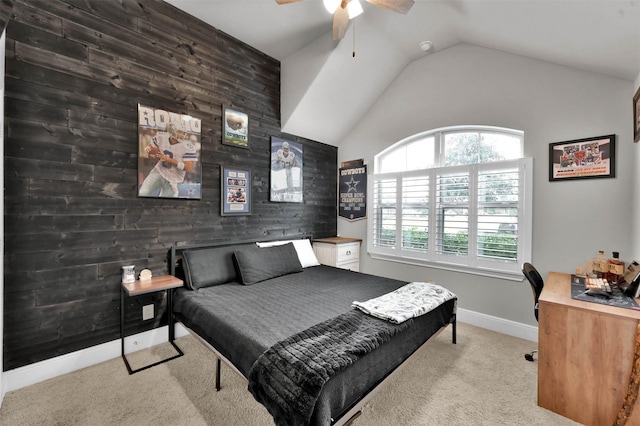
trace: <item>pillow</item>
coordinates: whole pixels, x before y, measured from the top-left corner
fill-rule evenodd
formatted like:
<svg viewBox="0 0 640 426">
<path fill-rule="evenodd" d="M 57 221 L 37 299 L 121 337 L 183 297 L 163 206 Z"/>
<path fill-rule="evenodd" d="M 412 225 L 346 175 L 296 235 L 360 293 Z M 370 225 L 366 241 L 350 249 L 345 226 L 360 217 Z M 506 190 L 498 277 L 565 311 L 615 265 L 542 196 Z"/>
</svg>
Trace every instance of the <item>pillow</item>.
<svg viewBox="0 0 640 426">
<path fill-rule="evenodd" d="M 320 262 L 318 261 L 309 239 L 298 239 L 296 240 L 279 241 L 265 242 L 261 242 L 255 243 L 260 247 L 270 247 L 289 243 L 293 243 L 294 247 L 296 251 L 300 262 L 303 268 L 320 265 Z"/>
<path fill-rule="evenodd" d="M 302 271 L 302 267 L 293 244 L 287 244 L 264 248 L 252 245 L 234 252 L 240 278 L 243 284 L 249 285 L 280 276 Z"/>
<path fill-rule="evenodd" d="M 186 286 L 192 290 L 197 290 L 200 288 L 218 285 L 237 280 L 237 275 L 233 259 L 233 254 L 234 250 L 238 249 L 238 246 L 225 246 L 203 249 L 191 250 L 187 250 L 182 253 L 182 261 Z"/>
</svg>

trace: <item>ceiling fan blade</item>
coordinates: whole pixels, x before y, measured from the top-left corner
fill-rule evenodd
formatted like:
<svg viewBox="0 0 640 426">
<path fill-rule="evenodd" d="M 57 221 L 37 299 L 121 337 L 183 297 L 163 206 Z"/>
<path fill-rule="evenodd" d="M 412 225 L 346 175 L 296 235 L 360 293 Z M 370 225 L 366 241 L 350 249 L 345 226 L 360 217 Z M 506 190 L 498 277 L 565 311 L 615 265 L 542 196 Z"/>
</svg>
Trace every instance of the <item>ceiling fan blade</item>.
<svg viewBox="0 0 640 426">
<path fill-rule="evenodd" d="M 297 2 L 302 0 L 276 0 L 276 3 L 279 5 L 287 4 Z"/>
<path fill-rule="evenodd" d="M 346 7 L 338 7 L 334 13 L 333 24 L 333 39 L 336 40 L 342 39 L 345 36 L 349 21 L 349 16 Z"/>
<path fill-rule="evenodd" d="M 377 6 L 396 12 L 400 13 L 405 14 L 411 9 L 415 2 L 414 0 L 366 0 L 370 3 Z"/>
</svg>

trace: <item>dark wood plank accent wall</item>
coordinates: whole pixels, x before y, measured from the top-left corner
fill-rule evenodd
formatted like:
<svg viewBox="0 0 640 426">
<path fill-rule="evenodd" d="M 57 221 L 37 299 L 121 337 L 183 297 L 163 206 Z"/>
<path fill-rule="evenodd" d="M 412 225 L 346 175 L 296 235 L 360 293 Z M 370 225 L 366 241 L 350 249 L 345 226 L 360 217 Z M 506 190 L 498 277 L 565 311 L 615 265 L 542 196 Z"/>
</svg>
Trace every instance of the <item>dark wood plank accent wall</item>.
<svg viewBox="0 0 640 426">
<path fill-rule="evenodd" d="M 167 253 L 173 242 L 218 241 L 278 238 L 305 233 L 318 237 L 335 236 L 337 225 L 336 205 L 337 148 L 280 132 L 280 62 L 160 0 L 17 0 L 7 31 L 5 93 L 5 183 L 4 370 L 8 370 L 119 338 L 119 294 L 122 265 L 135 264 L 137 272 L 147 267 L 157 276 L 168 272 Z M 202 120 L 202 200 L 137 198 L 137 104 L 193 115 Z M 304 203 L 269 203 L 270 136 L 283 137 L 304 145 Z M 220 164 L 252 170 L 252 216 L 220 217 Z M 128 333 L 146 330 L 166 321 L 161 294 L 129 300 L 127 324 Z M 249 150 L 221 144 L 223 105 L 238 109 L 249 114 L 251 146 Z M 141 304 L 156 303 L 157 321 L 141 321 Z"/>
</svg>

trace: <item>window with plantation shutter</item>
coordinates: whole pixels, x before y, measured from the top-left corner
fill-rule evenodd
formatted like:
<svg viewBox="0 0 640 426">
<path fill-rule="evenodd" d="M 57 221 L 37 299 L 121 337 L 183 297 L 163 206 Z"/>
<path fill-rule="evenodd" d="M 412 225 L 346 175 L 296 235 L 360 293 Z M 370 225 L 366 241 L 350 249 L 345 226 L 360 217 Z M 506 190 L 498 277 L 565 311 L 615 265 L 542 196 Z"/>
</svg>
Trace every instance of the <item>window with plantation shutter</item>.
<svg viewBox="0 0 640 426">
<path fill-rule="evenodd" d="M 511 279 L 521 279 L 520 264 L 531 256 L 531 197 L 532 159 L 522 158 L 523 133 L 517 130 L 476 126 L 441 129 L 423 133 L 399 142 L 375 157 L 370 213 L 368 251 L 373 258 L 383 259 Z M 423 168 L 415 167 L 418 162 L 409 152 L 427 156 Z"/>
</svg>

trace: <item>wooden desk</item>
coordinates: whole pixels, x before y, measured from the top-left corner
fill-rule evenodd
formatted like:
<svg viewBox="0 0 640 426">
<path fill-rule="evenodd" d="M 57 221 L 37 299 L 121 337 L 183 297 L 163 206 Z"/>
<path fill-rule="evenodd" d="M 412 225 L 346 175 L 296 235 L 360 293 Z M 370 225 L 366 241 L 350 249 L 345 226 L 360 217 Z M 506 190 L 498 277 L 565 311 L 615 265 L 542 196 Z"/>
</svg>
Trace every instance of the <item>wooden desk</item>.
<svg viewBox="0 0 640 426">
<path fill-rule="evenodd" d="M 570 275 L 551 272 L 545 281 L 545 285 L 539 301 L 538 384 L 538 405 L 585 425 L 612 425 L 623 402 L 634 358 L 634 343 L 640 311 L 609 306 L 572 299 L 570 291 Z M 638 401 L 626 425 L 640 425 L 640 401 Z"/>
</svg>

